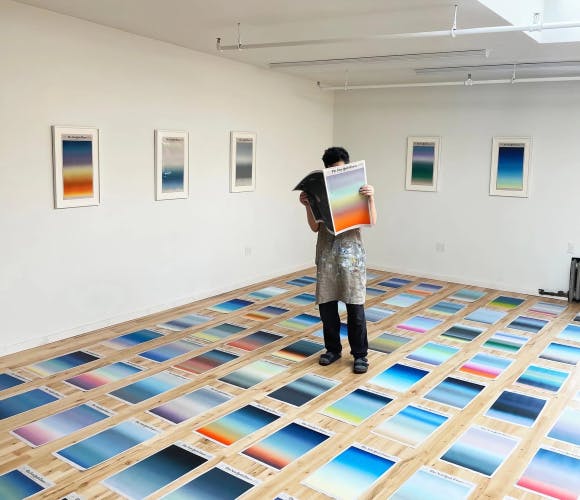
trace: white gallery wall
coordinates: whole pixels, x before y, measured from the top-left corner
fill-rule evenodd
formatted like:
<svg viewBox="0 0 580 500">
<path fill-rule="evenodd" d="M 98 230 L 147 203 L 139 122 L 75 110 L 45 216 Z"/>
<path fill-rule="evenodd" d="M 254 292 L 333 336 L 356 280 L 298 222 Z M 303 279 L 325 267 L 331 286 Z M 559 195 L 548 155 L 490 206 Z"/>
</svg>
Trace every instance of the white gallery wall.
<svg viewBox="0 0 580 500">
<path fill-rule="evenodd" d="M 306 227 L 304 211 L 291 189 L 307 171 L 320 167 L 321 150 L 332 142 L 333 95 L 322 93 L 311 83 L 8 1 L 0 0 L 0 119 L 0 270 L 1 354 L 22 349 L 184 303 L 313 265 L 314 236 Z M 101 206 L 54 210 L 50 125 L 94 126 L 100 129 Z M 189 131 L 190 157 L 190 196 L 188 200 L 154 201 L 154 128 Z M 257 176 L 255 193 L 229 193 L 229 134 L 232 130 L 257 132 Z"/>
<path fill-rule="evenodd" d="M 580 142 L 580 82 L 570 83 L 500 85 L 442 88 L 396 89 L 338 92 L 335 96 L 335 142 L 349 148 L 353 160 L 366 159 L 369 181 L 376 187 L 378 226 L 364 231 L 369 264 L 389 270 L 536 294 L 539 288 L 567 291 L 571 252 L 580 255 L 580 165 L 578 153 Z M 493 136 L 532 136 L 531 189 L 528 199 L 489 196 L 490 165 Z M 438 193 L 405 191 L 405 167 L 408 136 L 432 136 L 441 136 L 441 149 Z"/>
</svg>

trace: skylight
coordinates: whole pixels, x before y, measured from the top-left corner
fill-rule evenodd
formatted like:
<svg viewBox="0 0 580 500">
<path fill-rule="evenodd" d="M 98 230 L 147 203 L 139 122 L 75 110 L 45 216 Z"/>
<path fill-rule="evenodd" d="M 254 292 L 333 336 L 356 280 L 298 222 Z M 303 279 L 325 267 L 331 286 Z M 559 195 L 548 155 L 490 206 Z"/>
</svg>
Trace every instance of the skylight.
<svg viewBox="0 0 580 500">
<path fill-rule="evenodd" d="M 543 23 L 580 21 L 580 1 L 574 0 L 477 0 L 482 4 L 502 17 L 512 25 L 525 25 L 534 24 L 534 13 L 540 13 Z M 580 41 L 580 28 L 567 28 L 565 29 L 554 29 L 529 32 L 525 33 L 539 43 L 555 43 L 576 42 Z"/>
</svg>

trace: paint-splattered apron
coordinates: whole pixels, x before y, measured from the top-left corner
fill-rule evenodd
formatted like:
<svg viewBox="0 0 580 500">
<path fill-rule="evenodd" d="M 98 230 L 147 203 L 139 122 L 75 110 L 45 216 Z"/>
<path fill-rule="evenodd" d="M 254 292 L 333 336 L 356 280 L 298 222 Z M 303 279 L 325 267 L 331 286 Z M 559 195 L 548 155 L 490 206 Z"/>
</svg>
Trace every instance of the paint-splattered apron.
<svg viewBox="0 0 580 500">
<path fill-rule="evenodd" d="M 338 300 L 351 304 L 364 304 L 366 291 L 366 256 L 361 237 L 360 229 L 354 229 L 335 236 L 328 232 L 322 223 L 318 232 L 316 251 L 317 276 L 316 299 L 318 304 Z"/>
</svg>

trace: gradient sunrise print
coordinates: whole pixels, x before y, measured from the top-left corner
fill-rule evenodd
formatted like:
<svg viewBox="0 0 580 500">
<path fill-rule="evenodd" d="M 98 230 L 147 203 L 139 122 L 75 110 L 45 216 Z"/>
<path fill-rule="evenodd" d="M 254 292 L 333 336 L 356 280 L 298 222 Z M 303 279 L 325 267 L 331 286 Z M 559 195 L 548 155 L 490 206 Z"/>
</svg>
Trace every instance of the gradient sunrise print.
<svg viewBox="0 0 580 500">
<path fill-rule="evenodd" d="M 70 135 L 66 134 L 62 136 L 62 169 L 63 191 L 63 199 L 66 200 L 94 197 L 93 170 L 93 139 L 91 135 Z"/>
<path fill-rule="evenodd" d="M 325 172 L 328 196 L 334 221 L 335 235 L 354 226 L 370 224 L 370 218 L 369 207 L 367 198 L 359 194 L 359 188 L 366 184 L 366 175 L 364 166 L 364 162 L 359 162 L 346 169 L 334 170 Z"/>
</svg>

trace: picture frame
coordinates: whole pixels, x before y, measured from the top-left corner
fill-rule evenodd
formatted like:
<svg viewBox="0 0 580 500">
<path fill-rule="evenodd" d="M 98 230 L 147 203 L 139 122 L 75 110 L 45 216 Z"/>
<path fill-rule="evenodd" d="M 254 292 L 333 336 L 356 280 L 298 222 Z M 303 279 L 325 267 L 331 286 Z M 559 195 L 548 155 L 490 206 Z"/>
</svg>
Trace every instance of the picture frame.
<svg viewBox="0 0 580 500">
<path fill-rule="evenodd" d="M 407 138 L 407 150 L 406 173 L 405 190 L 437 192 L 438 188 L 438 177 L 440 150 L 440 137 L 434 136 L 413 136 Z"/>
<path fill-rule="evenodd" d="M 492 143 L 492 156 L 490 178 L 490 196 L 524 197 L 528 197 L 529 193 L 529 187 L 530 165 L 532 142 L 531 137 L 494 137 Z"/>
<path fill-rule="evenodd" d="M 252 132 L 238 132 L 232 131 L 230 134 L 230 192 L 246 192 L 255 190 L 256 151 L 256 146 L 257 134 Z"/>
<path fill-rule="evenodd" d="M 157 129 L 155 132 L 155 184 L 156 200 L 188 199 L 189 194 L 189 154 L 188 133 L 184 131 L 162 130 Z"/>
<path fill-rule="evenodd" d="M 56 126 L 55 124 L 52 128 L 54 209 L 78 207 L 95 206 L 100 204 L 99 140 L 99 132 L 98 128 L 88 127 Z"/>
</svg>

